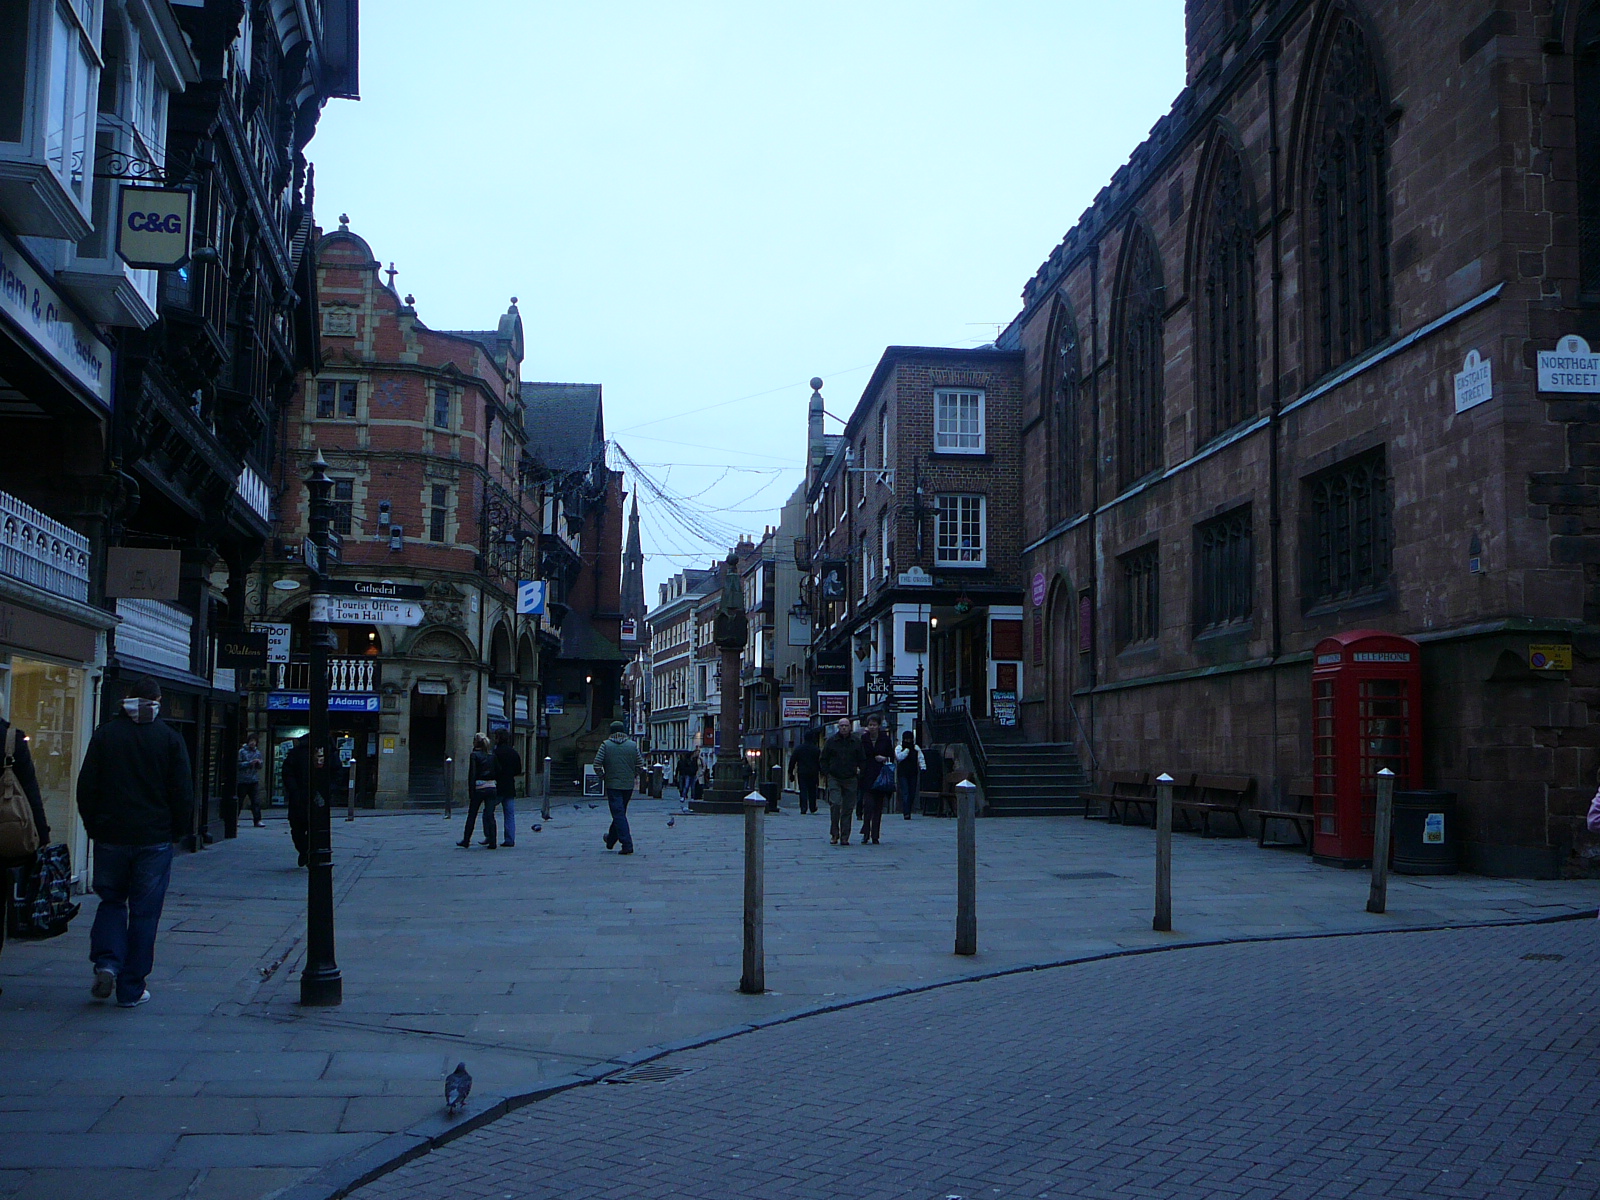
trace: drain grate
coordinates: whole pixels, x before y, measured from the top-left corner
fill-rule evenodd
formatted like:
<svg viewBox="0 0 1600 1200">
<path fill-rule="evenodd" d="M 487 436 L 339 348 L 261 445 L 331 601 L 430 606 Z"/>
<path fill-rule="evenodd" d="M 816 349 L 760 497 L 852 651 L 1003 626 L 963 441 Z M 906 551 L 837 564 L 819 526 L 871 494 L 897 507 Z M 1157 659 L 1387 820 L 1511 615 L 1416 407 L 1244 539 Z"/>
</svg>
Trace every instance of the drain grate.
<svg viewBox="0 0 1600 1200">
<path fill-rule="evenodd" d="M 1548 962 L 1553 962 L 1562 961 L 1565 955 L 1557 953 L 1530 953 L 1521 956 L 1521 961 Z"/>
<path fill-rule="evenodd" d="M 1057 872 L 1051 874 L 1056 878 L 1067 881 L 1101 879 L 1113 879 L 1121 877 L 1113 873 L 1104 871 L 1081 871 L 1077 872 Z"/>
<path fill-rule="evenodd" d="M 613 1084 L 646 1084 L 663 1082 L 695 1072 L 703 1068 L 692 1068 L 663 1065 L 646 1065 L 623 1074 L 609 1078 L 607 1082 Z"/>
</svg>

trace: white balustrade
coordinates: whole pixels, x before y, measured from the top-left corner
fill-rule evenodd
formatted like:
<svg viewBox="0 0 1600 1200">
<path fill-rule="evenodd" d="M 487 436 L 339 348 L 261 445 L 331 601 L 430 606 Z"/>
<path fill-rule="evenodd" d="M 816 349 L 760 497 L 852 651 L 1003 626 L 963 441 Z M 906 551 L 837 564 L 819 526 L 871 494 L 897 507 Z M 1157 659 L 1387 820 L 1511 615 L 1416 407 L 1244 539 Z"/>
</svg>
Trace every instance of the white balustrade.
<svg viewBox="0 0 1600 1200">
<path fill-rule="evenodd" d="M 0 491 L 0 573 L 50 592 L 83 602 L 88 600 L 90 558 L 87 538 L 11 495 Z"/>
</svg>

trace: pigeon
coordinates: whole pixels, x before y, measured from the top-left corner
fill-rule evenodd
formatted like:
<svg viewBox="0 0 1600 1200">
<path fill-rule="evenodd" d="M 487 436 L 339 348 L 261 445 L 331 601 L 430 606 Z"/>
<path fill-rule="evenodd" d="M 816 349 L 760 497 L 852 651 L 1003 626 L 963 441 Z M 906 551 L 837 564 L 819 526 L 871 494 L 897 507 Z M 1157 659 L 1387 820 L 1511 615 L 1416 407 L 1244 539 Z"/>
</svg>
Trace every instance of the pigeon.
<svg viewBox="0 0 1600 1200">
<path fill-rule="evenodd" d="M 542 825 L 537 823 L 532 826 L 532 831 L 537 833 L 542 831 Z"/>
<path fill-rule="evenodd" d="M 463 1062 L 459 1062 L 454 1070 L 445 1078 L 445 1096 L 448 1111 L 452 1113 L 459 1112 L 464 1106 L 470 1094 L 472 1083 L 472 1079 Z"/>
<path fill-rule="evenodd" d="M 675 826 L 675 816 L 669 816 L 669 821 L 668 819 L 667 825 L 669 828 Z"/>
</svg>

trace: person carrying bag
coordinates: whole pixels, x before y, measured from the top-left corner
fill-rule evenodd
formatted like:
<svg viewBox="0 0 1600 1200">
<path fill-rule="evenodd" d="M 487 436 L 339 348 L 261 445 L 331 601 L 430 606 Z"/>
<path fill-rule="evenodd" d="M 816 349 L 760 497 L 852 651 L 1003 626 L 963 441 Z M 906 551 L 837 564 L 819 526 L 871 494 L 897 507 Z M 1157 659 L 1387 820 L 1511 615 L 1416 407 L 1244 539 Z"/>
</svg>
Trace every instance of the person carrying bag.
<svg viewBox="0 0 1600 1200">
<path fill-rule="evenodd" d="M 45 891 L 47 917 L 53 889 L 40 889 L 41 849 L 48 847 L 43 857 L 53 861 L 65 856 L 66 846 L 49 847 L 50 832 L 26 735 L 7 721 L 0 719 L 0 742 L 4 753 L 0 760 L 0 952 L 3 948 L 8 930 L 17 937 L 33 936 L 39 892 Z M 55 932 L 65 932 L 66 922 L 61 921 Z M 77 907 L 68 900 L 71 915 L 76 915 Z"/>
</svg>

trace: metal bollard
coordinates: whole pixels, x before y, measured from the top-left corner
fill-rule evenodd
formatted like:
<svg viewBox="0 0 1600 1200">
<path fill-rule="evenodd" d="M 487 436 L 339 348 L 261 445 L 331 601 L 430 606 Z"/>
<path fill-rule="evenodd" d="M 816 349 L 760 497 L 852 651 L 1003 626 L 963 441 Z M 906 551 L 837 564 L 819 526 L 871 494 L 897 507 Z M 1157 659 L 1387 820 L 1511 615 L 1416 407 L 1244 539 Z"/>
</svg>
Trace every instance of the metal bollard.
<svg viewBox="0 0 1600 1200">
<path fill-rule="evenodd" d="M 353 761 L 349 769 L 349 775 L 347 783 L 347 806 L 346 821 L 355 821 L 356 772 Z"/>
<path fill-rule="evenodd" d="M 757 995 L 764 993 L 764 819 L 767 799 L 758 792 L 751 792 L 744 798 L 745 836 L 744 856 L 745 874 L 743 928 L 743 968 L 739 989 L 742 993 Z"/>
<path fill-rule="evenodd" d="M 547 821 L 551 820 L 551 800 L 552 758 L 547 756 L 543 760 L 542 783 L 542 800 L 541 819 Z"/>
<path fill-rule="evenodd" d="M 1156 831 L 1155 910 L 1152 928 L 1157 931 L 1172 931 L 1171 869 L 1172 845 L 1173 778 L 1164 772 L 1157 779 Z"/>
<path fill-rule="evenodd" d="M 958 955 L 975 955 L 977 950 L 976 890 L 975 851 L 976 784 L 968 779 L 955 784 L 957 795 L 957 867 L 958 901 L 954 953 Z"/>
<path fill-rule="evenodd" d="M 444 761 L 445 787 L 445 816 L 447 820 L 452 820 L 453 810 L 454 765 L 452 756 L 446 756 Z"/>
<path fill-rule="evenodd" d="M 1378 772 L 1374 830 L 1374 840 L 1369 897 L 1366 908 L 1369 913 L 1382 914 L 1386 912 L 1387 880 L 1391 843 L 1393 796 L 1395 777 L 1391 770 L 1384 768 Z"/>
</svg>

